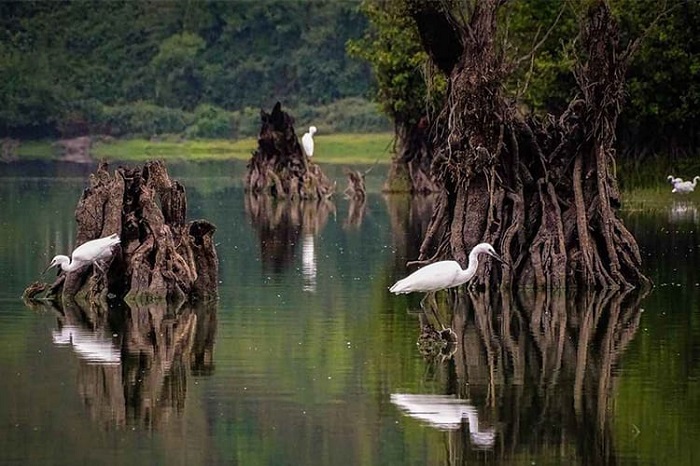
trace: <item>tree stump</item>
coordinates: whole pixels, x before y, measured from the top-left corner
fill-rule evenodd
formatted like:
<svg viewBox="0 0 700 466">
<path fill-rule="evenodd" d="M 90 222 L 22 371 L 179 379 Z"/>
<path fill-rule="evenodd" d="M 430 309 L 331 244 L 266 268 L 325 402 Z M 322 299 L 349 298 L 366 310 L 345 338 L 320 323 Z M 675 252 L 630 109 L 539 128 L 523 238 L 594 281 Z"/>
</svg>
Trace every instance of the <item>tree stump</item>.
<svg viewBox="0 0 700 466">
<path fill-rule="evenodd" d="M 279 101 L 269 114 L 261 110 L 261 128 L 258 140 L 258 146 L 247 166 L 248 171 L 245 180 L 245 191 L 258 195 L 270 195 L 278 198 L 299 199 L 326 199 L 332 196 L 335 187 L 318 166 L 304 154 L 294 130 L 292 117 L 281 109 Z"/>
<path fill-rule="evenodd" d="M 142 167 L 130 168 L 120 167 L 110 176 L 107 163 L 102 163 L 90 178 L 90 185 L 84 192 L 78 203 L 75 214 L 77 229 L 76 244 L 117 233 L 122 240 L 104 273 L 97 267 L 91 266 L 69 273 L 60 271 L 58 279 L 49 287 L 47 298 L 66 300 L 78 299 L 89 303 L 103 300 L 109 295 L 136 301 L 165 299 L 171 301 L 216 298 L 218 283 L 218 260 L 213 240 L 216 227 L 205 219 L 186 222 L 187 199 L 184 187 L 177 181 L 169 178 L 165 165 L 159 161 L 150 161 Z M 26 293 L 29 298 L 42 288 L 31 284 Z"/>
</svg>

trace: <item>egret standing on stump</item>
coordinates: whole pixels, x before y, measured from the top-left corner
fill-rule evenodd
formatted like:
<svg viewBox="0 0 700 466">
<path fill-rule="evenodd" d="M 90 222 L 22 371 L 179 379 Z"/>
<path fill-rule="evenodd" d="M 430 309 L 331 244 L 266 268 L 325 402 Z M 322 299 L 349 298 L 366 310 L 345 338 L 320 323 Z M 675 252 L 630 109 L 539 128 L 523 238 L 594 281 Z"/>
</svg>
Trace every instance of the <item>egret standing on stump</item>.
<svg viewBox="0 0 700 466">
<path fill-rule="evenodd" d="M 56 255 L 44 272 L 52 267 L 60 265 L 61 269 L 66 272 L 71 272 L 93 263 L 104 272 L 98 262 L 104 260 L 109 259 L 112 255 L 114 246 L 120 243 L 120 238 L 116 233 L 112 235 L 94 240 L 88 241 L 76 248 L 72 253 L 71 258 L 64 255 Z"/>
<path fill-rule="evenodd" d="M 314 144 L 313 135 L 317 132 L 317 128 L 314 126 L 310 126 L 308 132 L 303 135 L 302 140 L 302 146 L 305 154 L 309 158 L 313 156 L 314 150 Z"/>
</svg>

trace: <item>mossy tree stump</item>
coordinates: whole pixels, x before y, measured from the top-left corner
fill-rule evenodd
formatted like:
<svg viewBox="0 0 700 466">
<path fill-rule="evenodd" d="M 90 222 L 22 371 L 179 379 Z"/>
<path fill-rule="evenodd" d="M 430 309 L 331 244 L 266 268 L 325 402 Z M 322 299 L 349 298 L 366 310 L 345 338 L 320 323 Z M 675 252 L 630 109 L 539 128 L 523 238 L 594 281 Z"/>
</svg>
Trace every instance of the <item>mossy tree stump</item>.
<svg viewBox="0 0 700 466">
<path fill-rule="evenodd" d="M 218 259 L 213 240 L 216 227 L 206 220 L 186 221 L 187 201 L 184 186 L 175 180 L 171 180 L 163 163 L 159 161 L 150 161 L 142 167 L 132 168 L 119 167 L 111 176 L 106 163 L 101 164 L 95 173 L 90 176 L 90 186 L 86 189 L 78 202 L 75 214 L 77 229 L 76 244 L 117 233 L 122 243 L 115 248 L 111 263 L 103 266 L 104 274 L 98 267 L 90 266 L 68 273 L 61 271 L 57 279 L 48 289 L 47 299 L 101 301 L 109 295 L 134 300 L 166 299 L 172 301 L 213 298 L 217 296 L 218 276 Z M 32 284 L 24 294 L 30 298 L 42 288 Z"/>
<path fill-rule="evenodd" d="M 294 130 L 294 119 L 281 109 L 279 101 L 270 113 L 261 110 L 261 128 L 258 140 L 258 148 L 252 155 L 245 180 L 245 187 L 248 192 L 257 195 L 270 195 L 278 198 L 297 199 L 325 199 L 331 197 L 334 191 L 334 185 L 316 164 L 304 154 Z"/>
</svg>

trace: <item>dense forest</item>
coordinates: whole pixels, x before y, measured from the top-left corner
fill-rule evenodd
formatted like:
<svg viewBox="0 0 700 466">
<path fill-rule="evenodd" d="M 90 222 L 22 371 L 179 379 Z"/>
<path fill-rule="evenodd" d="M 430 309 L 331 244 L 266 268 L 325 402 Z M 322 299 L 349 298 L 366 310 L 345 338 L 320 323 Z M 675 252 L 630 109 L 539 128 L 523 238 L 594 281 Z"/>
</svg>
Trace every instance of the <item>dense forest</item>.
<svg viewBox="0 0 700 466">
<path fill-rule="evenodd" d="M 424 82 L 434 79 L 409 25 L 393 14 L 397 0 L 337 1 L 110 1 L 79 0 L 66 2 L 42 1 L 0 2 L 0 135 L 24 138 L 63 137 L 98 132 L 115 136 L 175 133 L 190 137 L 241 137 L 257 133 L 259 108 L 269 108 L 279 99 L 299 120 L 324 120 L 332 131 L 389 130 L 386 119 L 378 114 L 375 100 L 392 119 L 410 118 L 440 96 L 440 83 L 433 82 L 427 94 Z M 676 156 L 691 154 L 697 146 L 700 96 L 700 1 L 609 0 L 626 37 L 644 36 L 644 40 L 629 69 L 627 97 L 618 128 L 623 147 L 639 156 L 654 153 Z M 524 0 L 509 2 L 503 10 L 514 63 L 519 66 L 508 89 L 521 104 L 542 114 L 559 111 L 570 99 L 574 81 L 571 56 L 579 14 L 585 2 Z"/>
<path fill-rule="evenodd" d="M 259 128 L 239 127 L 250 119 L 259 120 L 258 109 L 271 107 L 278 99 L 301 114 L 326 111 L 321 116 L 329 120 L 338 119 L 338 112 L 348 112 L 343 117 L 350 124 L 341 130 L 363 130 L 379 124 L 383 130 L 389 129 L 385 119 L 379 117 L 375 105 L 366 100 L 372 79 L 368 64 L 346 56 L 345 41 L 362 34 L 368 24 L 355 2 L 317 2 L 295 1 L 272 2 L 128 1 L 100 1 L 80 0 L 72 1 L 0 2 L 0 131 L 6 135 L 25 137 L 70 136 L 88 132 L 117 135 L 134 134 L 186 133 L 194 137 L 234 137 L 252 134 Z M 353 112 L 362 116 L 353 121 Z"/>
</svg>

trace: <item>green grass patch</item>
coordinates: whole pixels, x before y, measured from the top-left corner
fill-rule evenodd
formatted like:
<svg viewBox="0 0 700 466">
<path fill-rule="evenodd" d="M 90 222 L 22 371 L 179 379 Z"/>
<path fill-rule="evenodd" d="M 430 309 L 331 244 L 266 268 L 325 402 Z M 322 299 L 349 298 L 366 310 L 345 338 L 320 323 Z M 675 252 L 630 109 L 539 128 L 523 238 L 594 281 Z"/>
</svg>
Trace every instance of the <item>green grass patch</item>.
<svg viewBox="0 0 700 466">
<path fill-rule="evenodd" d="M 117 139 L 95 142 L 91 151 L 96 160 L 140 162 L 155 158 L 169 161 L 189 161 L 198 162 L 224 160 L 248 160 L 257 146 L 257 141 L 254 137 L 238 140 L 181 140 L 174 137 L 157 140 L 135 139 Z M 391 162 L 393 137 L 392 133 L 346 133 L 342 134 L 315 135 L 316 144 L 314 159 L 317 163 L 340 164 L 363 164 L 386 163 Z M 44 160 L 59 159 L 60 151 L 47 141 L 27 141 L 21 143 L 18 149 L 18 157 L 23 160 Z"/>
<path fill-rule="evenodd" d="M 21 142 L 17 150 L 17 156 L 23 160 L 49 160 L 57 158 L 59 154 L 59 150 L 53 146 L 53 143 L 48 141 L 28 141 L 24 142 Z"/>
<path fill-rule="evenodd" d="M 199 161 L 204 161 L 238 159 L 248 159 L 256 145 L 256 141 L 252 139 L 247 139 L 235 141 L 223 140 L 163 140 L 153 141 L 141 139 L 127 139 L 96 143 L 91 151 L 94 157 L 101 160 L 114 160 L 140 162 L 151 159 Z"/>
</svg>

